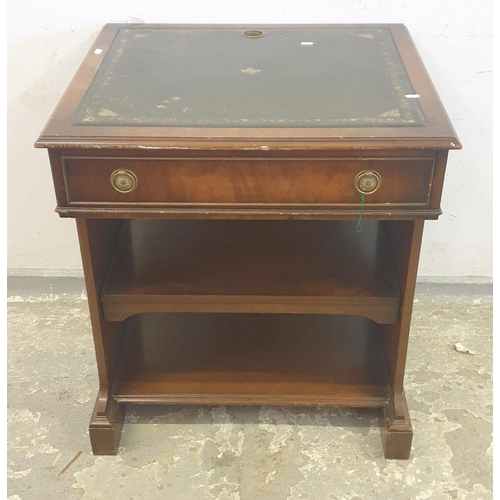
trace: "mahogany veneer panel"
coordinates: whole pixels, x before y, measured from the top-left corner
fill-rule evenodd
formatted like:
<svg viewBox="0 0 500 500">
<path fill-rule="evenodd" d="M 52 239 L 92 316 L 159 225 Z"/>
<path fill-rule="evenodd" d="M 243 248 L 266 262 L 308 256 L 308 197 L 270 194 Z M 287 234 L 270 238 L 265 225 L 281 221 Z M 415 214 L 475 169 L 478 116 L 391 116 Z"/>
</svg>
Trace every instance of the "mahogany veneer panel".
<svg viewBox="0 0 500 500">
<path fill-rule="evenodd" d="M 356 232 L 356 222 L 248 221 L 171 221 L 131 220 L 124 223 L 101 295 L 106 319 L 112 321 L 121 320 L 135 313 L 150 312 L 272 312 L 361 314 L 383 323 L 395 323 L 399 317 L 400 294 L 388 246 L 384 225 L 375 221 L 364 221 L 361 232 Z"/>
<path fill-rule="evenodd" d="M 118 208 L 143 206 L 174 206 L 211 204 L 264 205 L 324 205 L 348 205 L 352 208 L 359 209 L 360 195 L 354 186 L 354 178 L 360 171 L 375 169 L 382 177 L 382 186 L 377 192 L 367 197 L 365 201 L 371 208 L 387 209 L 391 207 L 421 208 L 428 206 L 435 158 L 344 158 L 296 160 L 277 160 L 273 159 L 237 160 L 177 159 L 109 158 L 103 159 L 65 158 L 63 164 L 64 176 L 69 206 L 96 206 L 112 204 Z M 138 184 L 136 189 L 128 193 L 121 193 L 115 190 L 109 180 L 112 172 L 118 169 L 131 169 L 137 177 Z"/>
<path fill-rule="evenodd" d="M 380 340 L 375 324 L 366 318 L 345 316 L 235 314 L 150 314 L 129 318 L 129 339 L 121 363 L 122 369 L 113 392 L 118 403 L 199 404 L 264 404 L 268 405 L 295 404 L 313 405 L 328 404 L 355 406 L 382 406 L 390 398 Z"/>
</svg>

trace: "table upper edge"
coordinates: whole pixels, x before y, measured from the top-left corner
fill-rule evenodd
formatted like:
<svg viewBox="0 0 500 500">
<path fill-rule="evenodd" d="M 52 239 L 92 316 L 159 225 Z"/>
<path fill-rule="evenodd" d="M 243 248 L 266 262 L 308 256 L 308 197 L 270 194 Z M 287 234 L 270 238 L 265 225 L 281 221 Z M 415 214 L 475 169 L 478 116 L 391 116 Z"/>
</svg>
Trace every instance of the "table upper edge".
<svg viewBox="0 0 500 500">
<path fill-rule="evenodd" d="M 35 143 L 36 148 L 63 148 L 67 147 L 86 148 L 150 148 L 159 149 L 207 147 L 211 149 L 244 149 L 248 148 L 291 149 L 301 148 L 338 150 L 374 147 L 378 149 L 412 148 L 461 149 L 462 146 L 406 27 L 403 23 L 305 24 L 163 24 L 147 23 L 107 23 L 103 27 Z M 68 101 L 79 104 L 103 58 L 97 63 L 89 63 L 96 47 L 102 47 L 104 54 L 121 28 L 134 29 L 154 28 L 177 29 L 235 29 L 244 28 L 303 29 L 348 29 L 385 28 L 390 30 L 406 67 L 408 62 L 416 69 L 413 73 L 418 73 L 432 104 L 431 119 L 426 127 L 299 128 L 254 128 L 132 127 L 87 127 L 69 125 L 68 116 Z M 87 84 L 82 87 L 81 76 L 87 72 Z M 412 72 L 407 68 L 412 84 Z"/>
</svg>

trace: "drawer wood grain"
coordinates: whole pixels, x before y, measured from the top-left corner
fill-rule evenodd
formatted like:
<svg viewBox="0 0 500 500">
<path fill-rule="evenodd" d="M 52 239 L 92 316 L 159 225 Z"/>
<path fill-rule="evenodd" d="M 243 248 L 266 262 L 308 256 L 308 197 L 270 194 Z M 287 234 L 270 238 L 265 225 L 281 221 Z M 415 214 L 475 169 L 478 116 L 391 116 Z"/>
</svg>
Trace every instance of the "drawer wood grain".
<svg viewBox="0 0 500 500">
<path fill-rule="evenodd" d="M 360 194 L 354 186 L 354 180 L 359 171 L 374 170 L 381 176 L 382 186 L 375 193 L 365 196 L 365 205 L 424 207 L 428 205 L 431 190 L 434 166 L 434 160 L 429 158 L 395 159 L 355 158 L 291 160 L 275 159 L 244 159 L 236 160 L 201 159 L 115 158 L 63 158 L 63 173 L 68 206 L 106 206 L 113 205 L 118 207 L 200 205 L 229 206 L 339 206 L 360 205 Z M 133 191 L 124 193 L 118 191 L 111 185 L 110 178 L 116 170 L 130 170 L 137 178 L 137 186 Z"/>
</svg>

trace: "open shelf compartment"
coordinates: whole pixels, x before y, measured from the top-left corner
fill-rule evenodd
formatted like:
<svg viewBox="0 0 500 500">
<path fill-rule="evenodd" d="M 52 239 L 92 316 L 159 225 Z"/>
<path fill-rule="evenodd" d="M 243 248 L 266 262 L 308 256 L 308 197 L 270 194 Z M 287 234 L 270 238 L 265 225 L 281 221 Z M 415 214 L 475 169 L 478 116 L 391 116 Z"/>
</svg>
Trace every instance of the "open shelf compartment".
<svg viewBox="0 0 500 500">
<path fill-rule="evenodd" d="M 345 406 L 382 407 L 389 399 L 390 394 L 382 348 L 380 326 L 363 317 L 336 315 L 242 314 L 144 314 L 129 318 L 126 323 L 127 339 L 122 354 L 113 394 L 118 403 L 157 404 L 333 405 Z"/>
<path fill-rule="evenodd" d="M 381 324 L 392 324 L 398 321 L 401 298 L 383 221 L 363 220 L 362 232 L 356 232 L 356 221 L 259 221 L 125 220 L 100 294 L 107 321 L 120 321 L 138 313 L 190 312 L 332 314 L 345 314 L 366 316 Z"/>
</svg>

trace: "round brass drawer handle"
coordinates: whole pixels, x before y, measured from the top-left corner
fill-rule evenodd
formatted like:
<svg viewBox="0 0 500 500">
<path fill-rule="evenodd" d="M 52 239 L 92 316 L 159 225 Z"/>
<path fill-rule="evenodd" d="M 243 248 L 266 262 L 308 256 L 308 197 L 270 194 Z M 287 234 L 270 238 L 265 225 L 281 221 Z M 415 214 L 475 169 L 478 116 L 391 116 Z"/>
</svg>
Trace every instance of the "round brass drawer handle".
<svg viewBox="0 0 500 500">
<path fill-rule="evenodd" d="M 118 169 L 113 172 L 110 177 L 110 182 L 113 188 L 117 191 L 121 193 L 129 193 L 133 191 L 137 188 L 138 184 L 138 180 L 136 175 L 132 171 L 125 169 Z"/>
<path fill-rule="evenodd" d="M 358 192 L 365 195 L 374 193 L 381 187 L 382 183 L 382 179 L 379 173 L 375 171 L 371 170 L 365 170 L 367 171 L 362 171 L 357 174 L 354 179 L 354 186 Z"/>
</svg>

